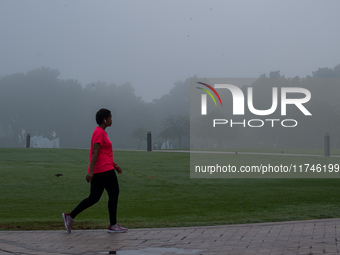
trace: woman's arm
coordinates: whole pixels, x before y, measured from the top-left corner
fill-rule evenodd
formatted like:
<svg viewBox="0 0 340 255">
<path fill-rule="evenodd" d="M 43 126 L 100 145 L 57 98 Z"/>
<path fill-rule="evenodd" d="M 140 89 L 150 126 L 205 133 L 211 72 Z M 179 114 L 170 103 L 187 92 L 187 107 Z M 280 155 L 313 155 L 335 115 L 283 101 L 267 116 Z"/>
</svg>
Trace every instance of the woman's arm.
<svg viewBox="0 0 340 255">
<path fill-rule="evenodd" d="M 114 167 L 118 174 L 121 174 L 122 173 L 122 169 L 116 164 Z"/>
<path fill-rule="evenodd" d="M 102 146 L 98 143 L 94 143 L 92 149 L 92 155 L 90 165 L 90 170 L 87 175 L 86 177 L 86 181 L 89 182 L 92 180 L 93 176 L 94 169 L 98 154 L 101 147 Z"/>
</svg>

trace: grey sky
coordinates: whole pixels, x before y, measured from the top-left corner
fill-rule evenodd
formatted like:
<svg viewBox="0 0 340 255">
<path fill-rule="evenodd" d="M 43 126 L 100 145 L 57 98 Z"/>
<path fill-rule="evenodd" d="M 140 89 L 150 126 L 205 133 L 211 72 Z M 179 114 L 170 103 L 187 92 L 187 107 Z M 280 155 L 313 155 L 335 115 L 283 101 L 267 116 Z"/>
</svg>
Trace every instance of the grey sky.
<svg viewBox="0 0 340 255">
<path fill-rule="evenodd" d="M 86 1 L 82 0 L 66 1 L 35 0 L 7 1 L 2 0 L 0 4 L 0 26 L 1 36 L 0 45 L 0 75 L 24 72 L 44 66 L 59 70 L 63 79 L 71 78 L 76 79 L 84 85 L 98 80 L 119 85 L 129 81 L 135 89 L 137 95 L 142 95 L 144 100 L 149 101 L 168 92 L 176 81 L 195 75 L 199 77 L 258 77 L 260 74 L 278 70 L 287 77 L 311 75 L 318 67 L 333 67 L 340 63 L 340 54 L 339 47 L 340 1 L 335 0 L 319 1 L 314 0 L 242 1 L 199 1 L 195 0 L 179 1 L 129 1 Z"/>
</svg>

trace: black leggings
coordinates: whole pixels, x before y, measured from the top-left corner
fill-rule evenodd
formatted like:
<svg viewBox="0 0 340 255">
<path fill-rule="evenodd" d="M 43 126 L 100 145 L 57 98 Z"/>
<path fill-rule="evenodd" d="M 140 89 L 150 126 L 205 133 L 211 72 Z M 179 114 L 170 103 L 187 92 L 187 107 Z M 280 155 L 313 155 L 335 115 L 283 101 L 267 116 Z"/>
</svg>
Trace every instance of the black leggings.
<svg viewBox="0 0 340 255">
<path fill-rule="evenodd" d="M 109 197 L 108 206 L 110 218 L 110 225 L 115 225 L 117 222 L 116 216 L 119 191 L 118 181 L 114 170 L 106 171 L 106 172 L 94 174 L 93 178 L 91 182 L 91 188 L 89 197 L 80 202 L 78 206 L 70 213 L 70 217 L 74 219 L 76 216 L 84 210 L 93 205 L 99 201 L 104 189 L 107 191 Z"/>
</svg>

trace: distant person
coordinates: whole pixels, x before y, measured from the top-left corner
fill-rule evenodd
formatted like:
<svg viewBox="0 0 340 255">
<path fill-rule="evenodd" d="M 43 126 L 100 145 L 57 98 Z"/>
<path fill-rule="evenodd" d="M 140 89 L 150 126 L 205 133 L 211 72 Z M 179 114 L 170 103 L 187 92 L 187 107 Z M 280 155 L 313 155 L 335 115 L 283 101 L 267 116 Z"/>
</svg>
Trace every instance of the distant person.
<svg viewBox="0 0 340 255">
<path fill-rule="evenodd" d="M 109 198 L 108 205 L 110 220 L 110 225 L 107 232 L 115 232 L 117 233 L 129 230 L 120 226 L 117 222 L 116 216 L 119 190 L 118 182 L 115 169 L 119 175 L 122 173 L 122 169 L 113 161 L 113 157 L 112 144 L 105 130 L 108 127 L 112 125 L 112 116 L 110 111 L 106 109 L 100 109 L 96 114 L 96 121 L 98 125 L 94 130 L 91 140 L 91 145 L 90 149 L 88 173 L 85 181 L 90 182 L 91 186 L 89 197 L 80 202 L 76 208 L 70 213 L 62 213 L 65 226 L 68 232 L 71 233 L 71 226 L 75 217 L 84 210 L 93 205 L 99 201 L 104 189 L 107 191 Z"/>
</svg>

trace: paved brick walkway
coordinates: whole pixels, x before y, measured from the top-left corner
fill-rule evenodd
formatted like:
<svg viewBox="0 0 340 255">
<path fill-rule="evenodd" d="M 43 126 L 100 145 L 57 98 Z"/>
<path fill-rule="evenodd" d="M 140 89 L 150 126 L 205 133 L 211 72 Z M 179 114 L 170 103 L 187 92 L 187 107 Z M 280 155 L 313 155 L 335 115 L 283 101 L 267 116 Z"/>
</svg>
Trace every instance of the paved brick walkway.
<svg viewBox="0 0 340 255">
<path fill-rule="evenodd" d="M 131 229 L 125 233 L 108 233 L 104 230 L 75 230 L 70 234 L 65 231 L 0 231 L 0 254 L 10 255 L 15 254 L 33 255 L 90 254 L 151 255 L 185 255 L 194 254 L 201 255 L 252 254 L 268 254 L 272 255 L 281 254 L 340 254 L 340 248 L 337 243 L 340 233 L 340 219 L 328 219 L 326 220 L 296 221 L 290 222 L 248 224 L 199 227 L 148 229 Z"/>
</svg>

